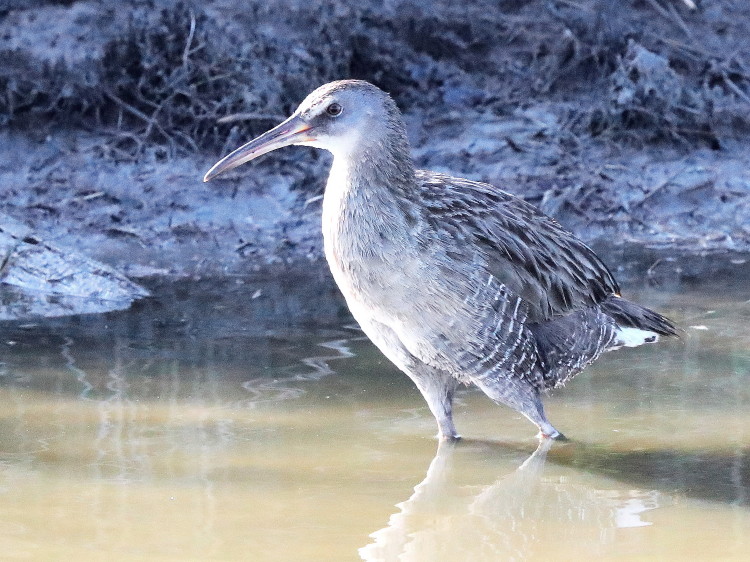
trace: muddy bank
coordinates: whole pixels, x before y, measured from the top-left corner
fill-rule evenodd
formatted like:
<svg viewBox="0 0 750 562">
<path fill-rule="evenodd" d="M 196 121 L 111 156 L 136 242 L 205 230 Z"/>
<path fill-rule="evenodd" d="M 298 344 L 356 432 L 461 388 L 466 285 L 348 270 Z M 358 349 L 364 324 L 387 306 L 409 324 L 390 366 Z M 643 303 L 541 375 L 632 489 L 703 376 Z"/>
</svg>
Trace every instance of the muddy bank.
<svg viewBox="0 0 750 562">
<path fill-rule="evenodd" d="M 0 150 L 12 164 L 0 172 L 0 182 L 5 192 L 0 209 L 58 245 L 69 247 L 110 265 L 134 278 L 241 275 L 277 269 L 325 270 L 320 231 L 320 199 L 315 195 L 326 179 L 328 158 L 310 155 L 311 149 L 292 148 L 276 162 L 276 154 L 236 173 L 234 178 L 203 184 L 200 178 L 214 159 L 206 156 L 185 156 L 162 162 L 119 163 L 90 158 L 79 137 L 56 136 L 35 145 L 23 137 L 0 135 Z M 493 183 L 530 200 L 598 249 L 613 269 L 639 263 L 634 275 L 642 274 L 659 258 L 667 268 L 683 256 L 715 256 L 705 267 L 730 259 L 721 256 L 750 251 L 750 163 L 739 146 L 735 152 L 696 151 L 688 155 L 635 152 L 613 155 L 593 147 L 575 162 L 559 146 L 534 139 L 538 132 L 527 120 L 489 120 L 477 114 L 477 120 L 463 125 L 419 119 L 426 129 L 414 132 L 416 158 L 422 166 Z M 311 194 L 295 189 L 295 182 L 316 182 Z"/>
<path fill-rule="evenodd" d="M 0 98 L 0 116 L 6 126 L 0 134 L 0 211 L 24 223 L 46 240 L 81 251 L 136 278 L 252 276 L 264 271 L 325 271 L 319 231 L 321 193 L 329 158 L 310 149 L 290 148 L 238 170 L 230 178 L 203 185 L 200 177 L 219 156 L 281 119 L 309 90 L 327 80 L 351 76 L 368 79 L 391 91 L 404 111 L 418 166 L 489 182 L 528 199 L 603 252 L 609 265 L 621 275 L 688 276 L 723 268 L 732 273 L 750 250 L 750 164 L 747 116 L 750 103 L 745 65 L 750 48 L 750 9 L 741 2 L 689 9 L 688 4 L 632 3 L 612 8 L 607 2 L 557 3 L 471 3 L 459 9 L 439 2 L 429 12 L 415 4 L 345 8 L 332 3 L 290 4 L 287 13 L 275 13 L 259 3 L 241 11 L 228 3 L 125 2 L 43 2 L 31 9 L 10 3 L 0 9 L 0 48 L 6 56 L 0 76 L 5 93 Z"/>
</svg>

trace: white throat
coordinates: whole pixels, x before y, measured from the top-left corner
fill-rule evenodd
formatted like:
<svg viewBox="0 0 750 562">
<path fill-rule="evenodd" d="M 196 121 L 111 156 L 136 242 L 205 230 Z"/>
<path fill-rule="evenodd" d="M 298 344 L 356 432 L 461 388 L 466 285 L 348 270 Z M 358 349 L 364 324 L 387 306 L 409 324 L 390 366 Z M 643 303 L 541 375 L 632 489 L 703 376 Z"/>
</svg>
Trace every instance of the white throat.
<svg viewBox="0 0 750 562">
<path fill-rule="evenodd" d="M 336 226 L 343 211 L 344 201 L 349 189 L 350 179 L 350 166 L 351 160 L 347 157 L 343 157 L 334 153 L 334 156 L 324 194 L 322 208 L 323 232 L 324 238 L 327 243 L 330 239 L 330 237 L 335 235 Z"/>
<path fill-rule="evenodd" d="M 351 129 L 345 135 L 325 136 L 303 143 L 306 145 L 326 150 L 333 154 L 335 160 L 343 161 L 351 159 L 359 151 L 361 140 L 359 130 Z"/>
</svg>

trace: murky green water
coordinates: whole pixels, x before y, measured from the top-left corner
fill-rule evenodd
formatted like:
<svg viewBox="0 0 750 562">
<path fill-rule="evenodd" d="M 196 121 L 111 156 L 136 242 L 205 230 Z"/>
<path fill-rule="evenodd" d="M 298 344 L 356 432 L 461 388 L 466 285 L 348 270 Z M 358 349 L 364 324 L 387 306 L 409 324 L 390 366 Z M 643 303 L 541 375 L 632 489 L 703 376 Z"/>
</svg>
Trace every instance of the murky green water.
<svg viewBox="0 0 750 562">
<path fill-rule="evenodd" d="M 3 560 L 241 560 L 277 561 L 398 560 L 418 561 L 489 560 L 668 560 L 749 559 L 750 533 L 750 290 L 715 285 L 669 292 L 653 289 L 627 294 L 672 315 L 685 330 L 683 340 L 609 354 L 546 402 L 551 421 L 574 440 L 535 452 L 535 428 L 509 410 L 498 407 L 474 390 L 461 391 L 455 419 L 465 441 L 437 449 L 433 420 L 417 391 L 354 330 L 332 287 L 314 288 L 294 297 L 295 280 L 262 286 L 249 282 L 220 297 L 228 286 L 180 286 L 130 311 L 103 316 L 0 325 L 0 554 Z"/>
</svg>

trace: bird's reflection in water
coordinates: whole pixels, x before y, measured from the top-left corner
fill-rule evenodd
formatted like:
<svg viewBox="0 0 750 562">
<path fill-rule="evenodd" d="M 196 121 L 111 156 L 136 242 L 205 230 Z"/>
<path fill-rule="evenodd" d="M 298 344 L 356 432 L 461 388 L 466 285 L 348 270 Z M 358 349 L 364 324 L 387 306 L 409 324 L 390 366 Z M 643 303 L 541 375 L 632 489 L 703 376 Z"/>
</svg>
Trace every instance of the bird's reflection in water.
<svg viewBox="0 0 750 562">
<path fill-rule="evenodd" d="M 546 551 L 551 539 L 567 533 L 598 543 L 606 542 L 618 527 L 637 527 L 651 524 L 641 519 L 640 514 L 657 507 L 669 498 L 657 491 L 592 489 L 584 484 L 559 475 L 545 477 L 545 464 L 550 448 L 576 448 L 576 443 L 562 443 L 544 440 L 532 454 L 513 471 L 486 485 L 467 484 L 464 480 L 472 476 L 461 472 L 458 460 L 466 453 L 499 453 L 504 456 L 518 452 L 517 446 L 493 442 L 469 441 L 441 443 L 423 481 L 416 486 L 411 497 L 395 506 L 400 509 L 389 518 L 387 526 L 371 534 L 372 542 L 358 550 L 362 559 L 369 562 L 399 560 L 516 560 Z"/>
</svg>

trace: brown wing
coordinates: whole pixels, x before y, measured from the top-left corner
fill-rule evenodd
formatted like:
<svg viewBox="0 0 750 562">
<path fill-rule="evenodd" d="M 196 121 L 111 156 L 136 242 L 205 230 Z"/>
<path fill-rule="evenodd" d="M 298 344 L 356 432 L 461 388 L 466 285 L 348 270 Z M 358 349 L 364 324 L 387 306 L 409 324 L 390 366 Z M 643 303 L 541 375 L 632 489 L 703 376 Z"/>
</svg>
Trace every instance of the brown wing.
<svg viewBox="0 0 750 562">
<path fill-rule="evenodd" d="M 528 306 L 528 323 L 537 323 L 600 303 L 610 295 L 619 293 L 619 286 L 607 268 L 591 249 L 564 228 L 556 221 L 526 202 L 490 185 L 426 171 L 418 171 L 418 180 L 422 189 L 422 199 L 429 209 L 427 214 L 444 223 L 436 226 L 451 231 L 485 257 L 490 272 L 499 282 L 521 298 Z"/>
</svg>

